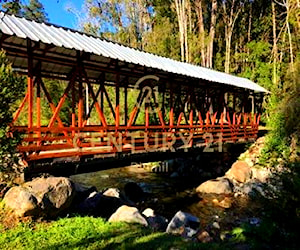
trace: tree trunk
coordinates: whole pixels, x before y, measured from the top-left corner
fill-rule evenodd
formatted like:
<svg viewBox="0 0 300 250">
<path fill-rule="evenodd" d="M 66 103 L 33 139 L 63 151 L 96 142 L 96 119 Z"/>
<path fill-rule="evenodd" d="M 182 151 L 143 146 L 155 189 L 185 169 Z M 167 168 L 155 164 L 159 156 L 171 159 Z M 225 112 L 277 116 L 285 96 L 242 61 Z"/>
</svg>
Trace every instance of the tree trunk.
<svg viewBox="0 0 300 250">
<path fill-rule="evenodd" d="M 232 32 L 228 31 L 226 32 L 225 33 L 225 37 L 226 35 L 225 40 L 226 44 L 225 55 L 225 73 L 230 73 L 230 65 L 231 49 L 231 42 Z"/>
<path fill-rule="evenodd" d="M 183 20 L 186 20 L 185 9 L 185 0 L 175 0 L 175 4 L 178 21 L 180 38 L 181 56 L 181 61 L 185 61 L 186 58 L 185 53 L 185 49 L 187 48 L 185 44 L 187 40 L 185 37 L 186 33 L 185 31 L 186 29 L 186 22 Z"/>
<path fill-rule="evenodd" d="M 205 45 L 205 37 L 204 24 L 203 17 L 202 4 L 202 0 L 196 0 L 196 12 L 198 19 L 199 36 L 200 40 L 200 44 L 201 48 L 200 47 L 201 57 L 201 66 L 206 66 L 206 60 Z"/>
<path fill-rule="evenodd" d="M 286 3 L 286 7 L 287 13 L 286 18 L 286 22 L 288 34 L 289 43 L 290 51 L 290 59 L 291 65 L 292 73 L 293 75 L 295 71 L 294 68 L 294 64 L 293 49 L 291 33 L 290 28 L 289 21 L 290 9 L 289 0 L 287 0 Z"/>
<path fill-rule="evenodd" d="M 216 19 L 217 11 L 217 0 L 213 0 L 212 3 L 211 20 L 209 36 L 209 40 L 207 52 L 207 62 L 206 66 L 210 68 L 214 67 L 213 66 L 213 46 L 215 34 Z"/>
<path fill-rule="evenodd" d="M 273 1 L 271 2 L 272 10 L 272 14 L 273 32 L 273 82 L 274 86 L 277 86 L 277 66 L 278 52 L 277 43 L 276 26 L 276 14 L 275 5 Z"/>
<path fill-rule="evenodd" d="M 225 40 L 226 44 L 225 59 L 225 72 L 228 73 L 230 72 L 230 68 L 231 48 L 231 41 L 235 23 L 241 11 L 241 6 L 238 6 L 236 12 L 235 9 L 235 0 L 232 0 L 231 6 L 230 9 L 230 13 L 227 13 L 226 1 L 223 1 L 223 11 L 225 23 Z"/>
</svg>

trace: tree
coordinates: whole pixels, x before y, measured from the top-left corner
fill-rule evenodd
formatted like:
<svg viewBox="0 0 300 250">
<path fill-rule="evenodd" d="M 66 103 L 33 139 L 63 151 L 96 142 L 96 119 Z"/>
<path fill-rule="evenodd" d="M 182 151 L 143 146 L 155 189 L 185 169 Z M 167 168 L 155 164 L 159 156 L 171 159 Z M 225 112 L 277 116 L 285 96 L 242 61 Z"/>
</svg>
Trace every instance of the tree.
<svg viewBox="0 0 300 250">
<path fill-rule="evenodd" d="M 197 21 L 198 25 L 201 48 L 201 65 L 207 67 L 212 68 L 213 66 L 213 51 L 216 26 L 217 12 L 217 7 L 218 5 L 216 0 L 211 1 L 211 10 L 210 14 L 211 18 L 209 32 L 205 31 L 205 25 L 204 20 L 205 20 L 203 12 L 203 0 L 196 0 L 195 2 L 195 6 L 197 17 Z M 207 40 L 206 38 L 206 34 L 209 33 Z"/>
<path fill-rule="evenodd" d="M 30 0 L 29 4 L 23 6 L 24 17 L 32 20 L 40 22 L 44 22 L 48 21 L 47 15 L 42 4 L 39 0 Z"/>
<path fill-rule="evenodd" d="M 184 61 L 189 62 L 189 58 L 188 39 L 188 31 L 187 33 L 188 27 L 188 21 L 187 23 L 188 18 L 187 11 L 188 13 L 188 8 L 190 8 L 189 0 L 174 0 L 175 7 L 177 15 L 177 19 L 179 28 L 180 44 L 181 52 L 181 61 Z"/>
<path fill-rule="evenodd" d="M 1 7 L 2 7 L 2 8 L 6 13 L 16 15 L 21 15 L 22 5 L 21 6 L 21 1 L 19 0 L 10 0 L 8 1 L 4 1 L 4 2 Z"/>
<path fill-rule="evenodd" d="M 223 0 L 222 3 L 223 14 L 225 26 L 225 41 L 226 45 L 225 50 L 225 72 L 228 73 L 230 72 L 230 63 L 231 49 L 231 45 L 232 37 L 236 21 L 242 9 L 243 1 L 241 1 L 238 3 L 234 0 L 228 1 L 230 0 Z"/>
<path fill-rule="evenodd" d="M 8 172 L 12 170 L 12 167 L 16 160 L 15 154 L 17 145 L 19 141 L 19 137 L 14 133 L 13 137 L 9 130 L 9 126 L 12 121 L 12 116 L 17 107 L 15 104 L 18 99 L 23 95 L 24 89 L 24 79 L 13 72 L 11 65 L 5 55 L 5 53 L 2 49 L 0 52 L 0 172 Z"/>
<path fill-rule="evenodd" d="M 84 4 L 84 13 L 88 13 L 83 17 L 78 16 L 80 20 L 79 25 L 85 32 L 104 37 L 135 48 L 143 49 L 146 42 L 144 38 L 145 33 L 151 28 L 152 15 L 151 8 L 151 2 L 147 0 L 131 0 L 133 1 L 125 0 L 86 0 Z M 72 10 L 70 11 L 76 12 L 76 10 Z"/>
<path fill-rule="evenodd" d="M 21 4 L 21 0 L 9 0 L 11 1 L 6 1 L 2 4 L 2 8 L 6 13 L 11 14 L 17 15 L 32 20 L 40 22 L 44 22 L 48 21 L 47 15 L 45 12 L 43 4 L 38 0 L 30 0 L 28 5 Z"/>
</svg>

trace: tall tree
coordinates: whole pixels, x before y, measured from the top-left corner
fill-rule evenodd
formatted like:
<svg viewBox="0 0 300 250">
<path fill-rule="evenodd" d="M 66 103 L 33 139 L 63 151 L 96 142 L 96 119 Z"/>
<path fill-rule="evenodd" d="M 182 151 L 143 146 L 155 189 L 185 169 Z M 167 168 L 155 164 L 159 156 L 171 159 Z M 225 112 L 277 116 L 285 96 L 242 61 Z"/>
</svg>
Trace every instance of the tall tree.
<svg viewBox="0 0 300 250">
<path fill-rule="evenodd" d="M 196 0 L 195 3 L 195 9 L 196 11 L 199 34 L 201 59 L 201 65 L 207 67 L 212 68 L 213 66 L 213 61 L 214 41 L 216 28 L 217 12 L 218 5 L 217 0 L 212 0 L 211 3 L 210 12 L 210 23 L 209 25 L 205 25 L 204 20 L 205 20 L 204 16 L 204 12 L 203 10 L 204 6 L 208 7 L 209 2 L 205 4 L 204 5 L 204 0 Z M 209 27 L 207 32 L 206 30 L 205 32 L 205 26 Z M 208 34 L 207 36 L 206 38 L 206 34 Z M 206 14 L 207 16 L 207 11 Z"/>
<path fill-rule="evenodd" d="M 189 2 L 189 0 L 174 0 L 175 7 L 177 15 L 178 24 L 179 28 L 180 39 L 181 57 L 181 61 L 184 61 L 189 62 L 189 58 L 188 39 L 187 35 L 188 33 L 188 17 L 187 12 L 188 14 L 188 8 L 190 7 Z"/>
<path fill-rule="evenodd" d="M 225 44 L 226 42 L 225 51 L 225 72 L 228 73 L 230 72 L 230 67 L 231 49 L 231 45 L 232 37 L 236 21 L 240 14 L 242 9 L 243 1 L 237 2 L 235 1 L 237 0 L 223 0 L 222 3 L 223 15 L 225 26 Z"/>
<path fill-rule="evenodd" d="M 151 11 L 151 2 L 147 0 L 131 0 L 133 1 L 125 0 L 86 0 L 84 4 L 84 13 L 88 13 L 80 21 L 80 25 L 85 32 L 97 34 L 116 41 L 133 47 L 143 49 L 146 42 L 144 39 L 145 34 L 151 27 L 152 17 L 153 13 Z"/>
<path fill-rule="evenodd" d="M 272 8 L 272 16 L 273 34 L 273 84 L 277 86 L 277 65 L 278 55 L 277 38 L 277 34 L 276 17 L 276 13 L 275 4 L 272 0 L 271 4 Z"/>
<path fill-rule="evenodd" d="M 24 5 L 23 8 L 24 13 L 24 17 L 32 20 L 40 22 L 44 22 L 48 21 L 47 15 L 45 12 L 44 7 L 40 1 L 38 0 L 30 0 L 28 5 Z"/>
<path fill-rule="evenodd" d="M 21 2 L 20 0 L 10 0 L 6 1 L 3 1 L 5 2 L 1 4 L 3 5 L 1 6 L 4 11 L 9 14 L 12 14 L 20 16 L 21 14 L 22 7 Z"/>
</svg>

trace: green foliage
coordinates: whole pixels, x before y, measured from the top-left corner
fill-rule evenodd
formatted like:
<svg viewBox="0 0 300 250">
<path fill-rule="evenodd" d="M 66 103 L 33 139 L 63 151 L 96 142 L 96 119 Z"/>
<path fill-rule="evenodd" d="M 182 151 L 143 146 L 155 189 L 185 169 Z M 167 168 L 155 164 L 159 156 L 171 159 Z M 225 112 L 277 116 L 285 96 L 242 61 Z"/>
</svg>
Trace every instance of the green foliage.
<svg viewBox="0 0 300 250">
<path fill-rule="evenodd" d="M 145 38 L 146 43 L 144 47 L 145 51 L 178 60 L 180 60 L 180 56 L 179 52 L 180 50 L 179 45 L 179 37 L 175 29 L 174 23 L 172 23 L 170 19 L 166 17 L 159 17 L 161 18 L 156 17 L 157 19 L 156 24 L 153 29 L 145 34 Z"/>
<path fill-rule="evenodd" d="M 289 70 L 286 75 L 283 89 L 274 87 L 273 91 L 269 99 L 268 113 L 269 115 L 268 126 L 272 129 L 267 138 L 266 143 L 261 159 L 261 163 L 270 162 L 271 159 L 282 158 L 288 162 L 290 158 L 293 150 L 296 155 L 294 160 L 299 160 L 300 158 L 299 154 L 300 150 L 299 141 L 300 143 L 300 129 L 299 125 L 300 121 L 300 82 L 299 57 L 295 64 L 296 72 Z"/>
<path fill-rule="evenodd" d="M 252 80 L 252 81 L 256 82 L 270 91 L 272 88 L 272 64 L 268 61 L 270 61 L 270 47 L 269 43 L 262 41 L 252 41 L 245 46 L 249 49 L 249 53 L 247 56 L 247 63 L 242 72 L 241 75 L 242 76 Z M 241 55 L 244 56 L 246 55 Z"/>
<path fill-rule="evenodd" d="M 48 21 L 47 14 L 46 14 L 42 3 L 38 0 L 30 0 L 28 5 L 24 5 L 23 7 L 24 11 L 24 17 L 26 18 L 40 22 L 44 22 Z"/>
<path fill-rule="evenodd" d="M 65 81 L 56 80 L 48 79 L 43 79 L 46 88 L 54 104 L 56 107 L 65 90 L 66 86 L 67 86 Z M 71 109 L 72 105 L 71 102 L 71 98 L 66 98 L 66 99 L 61 109 L 59 116 L 62 121 L 64 124 L 68 124 L 71 120 Z M 44 95 L 43 94 L 42 103 L 42 122 L 41 120 L 42 125 L 43 125 L 47 126 L 53 114 L 53 113 L 49 106 L 48 101 Z"/>
<path fill-rule="evenodd" d="M 6 13 L 24 17 L 33 20 L 40 22 L 43 22 L 48 21 L 47 14 L 46 14 L 42 3 L 38 0 L 30 0 L 28 4 L 29 5 L 25 5 L 21 3 L 23 2 L 19 0 L 7 0 L 9 1 L 4 0 L 4 2 L 1 6 L 1 7 Z"/>
<path fill-rule="evenodd" d="M 189 242 L 185 242 L 182 238 L 169 235 L 165 233 L 153 233 L 151 230 L 135 224 L 117 223 L 109 223 L 100 218 L 84 217 L 69 218 L 61 219 L 48 224 L 21 224 L 15 228 L 1 232 L 0 239 L 0 245 L 5 249 L 168 249 L 172 248 L 181 249 L 199 249 L 202 244 Z"/>
<path fill-rule="evenodd" d="M 13 72 L 11 65 L 5 55 L 5 53 L 2 49 L 0 52 L 0 171 L 10 171 L 13 164 L 15 160 L 14 155 L 19 138 L 14 132 L 14 136 L 9 136 L 9 126 L 12 121 L 12 115 L 16 108 L 15 102 L 21 97 L 24 91 L 24 79 Z"/>
<path fill-rule="evenodd" d="M 22 7 L 21 6 L 20 0 L 10 0 L 8 1 L 4 1 L 4 2 L 1 7 L 2 7 L 3 10 L 9 14 L 20 15 L 21 15 L 21 11 Z"/>
</svg>

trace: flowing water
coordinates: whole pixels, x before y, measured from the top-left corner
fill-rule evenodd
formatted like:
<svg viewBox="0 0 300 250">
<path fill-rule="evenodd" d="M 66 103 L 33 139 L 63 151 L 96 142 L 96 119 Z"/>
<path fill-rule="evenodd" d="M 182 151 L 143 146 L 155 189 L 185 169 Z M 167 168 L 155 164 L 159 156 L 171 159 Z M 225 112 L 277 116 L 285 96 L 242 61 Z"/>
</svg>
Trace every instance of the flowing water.
<svg viewBox="0 0 300 250">
<path fill-rule="evenodd" d="M 196 175 L 181 177 L 171 178 L 169 173 L 153 173 L 148 171 L 141 167 L 135 166 L 124 167 L 77 175 L 71 177 L 72 180 L 85 186 L 95 186 L 99 192 L 109 188 L 118 188 L 122 191 L 126 183 L 133 182 L 137 183 L 143 190 L 146 194 L 145 199 L 137 204 L 139 209 L 142 210 L 149 207 L 153 209 L 156 213 L 164 216 L 170 220 L 178 210 L 190 213 L 200 218 L 201 224 L 205 226 L 214 221 L 222 221 L 220 222 L 227 225 L 239 219 L 243 216 L 256 216 L 253 212 L 256 209 L 255 204 L 249 203 L 247 199 L 237 199 L 232 196 L 224 195 L 211 195 L 199 196 L 195 191 L 196 187 L 209 178 L 200 177 Z"/>
</svg>

